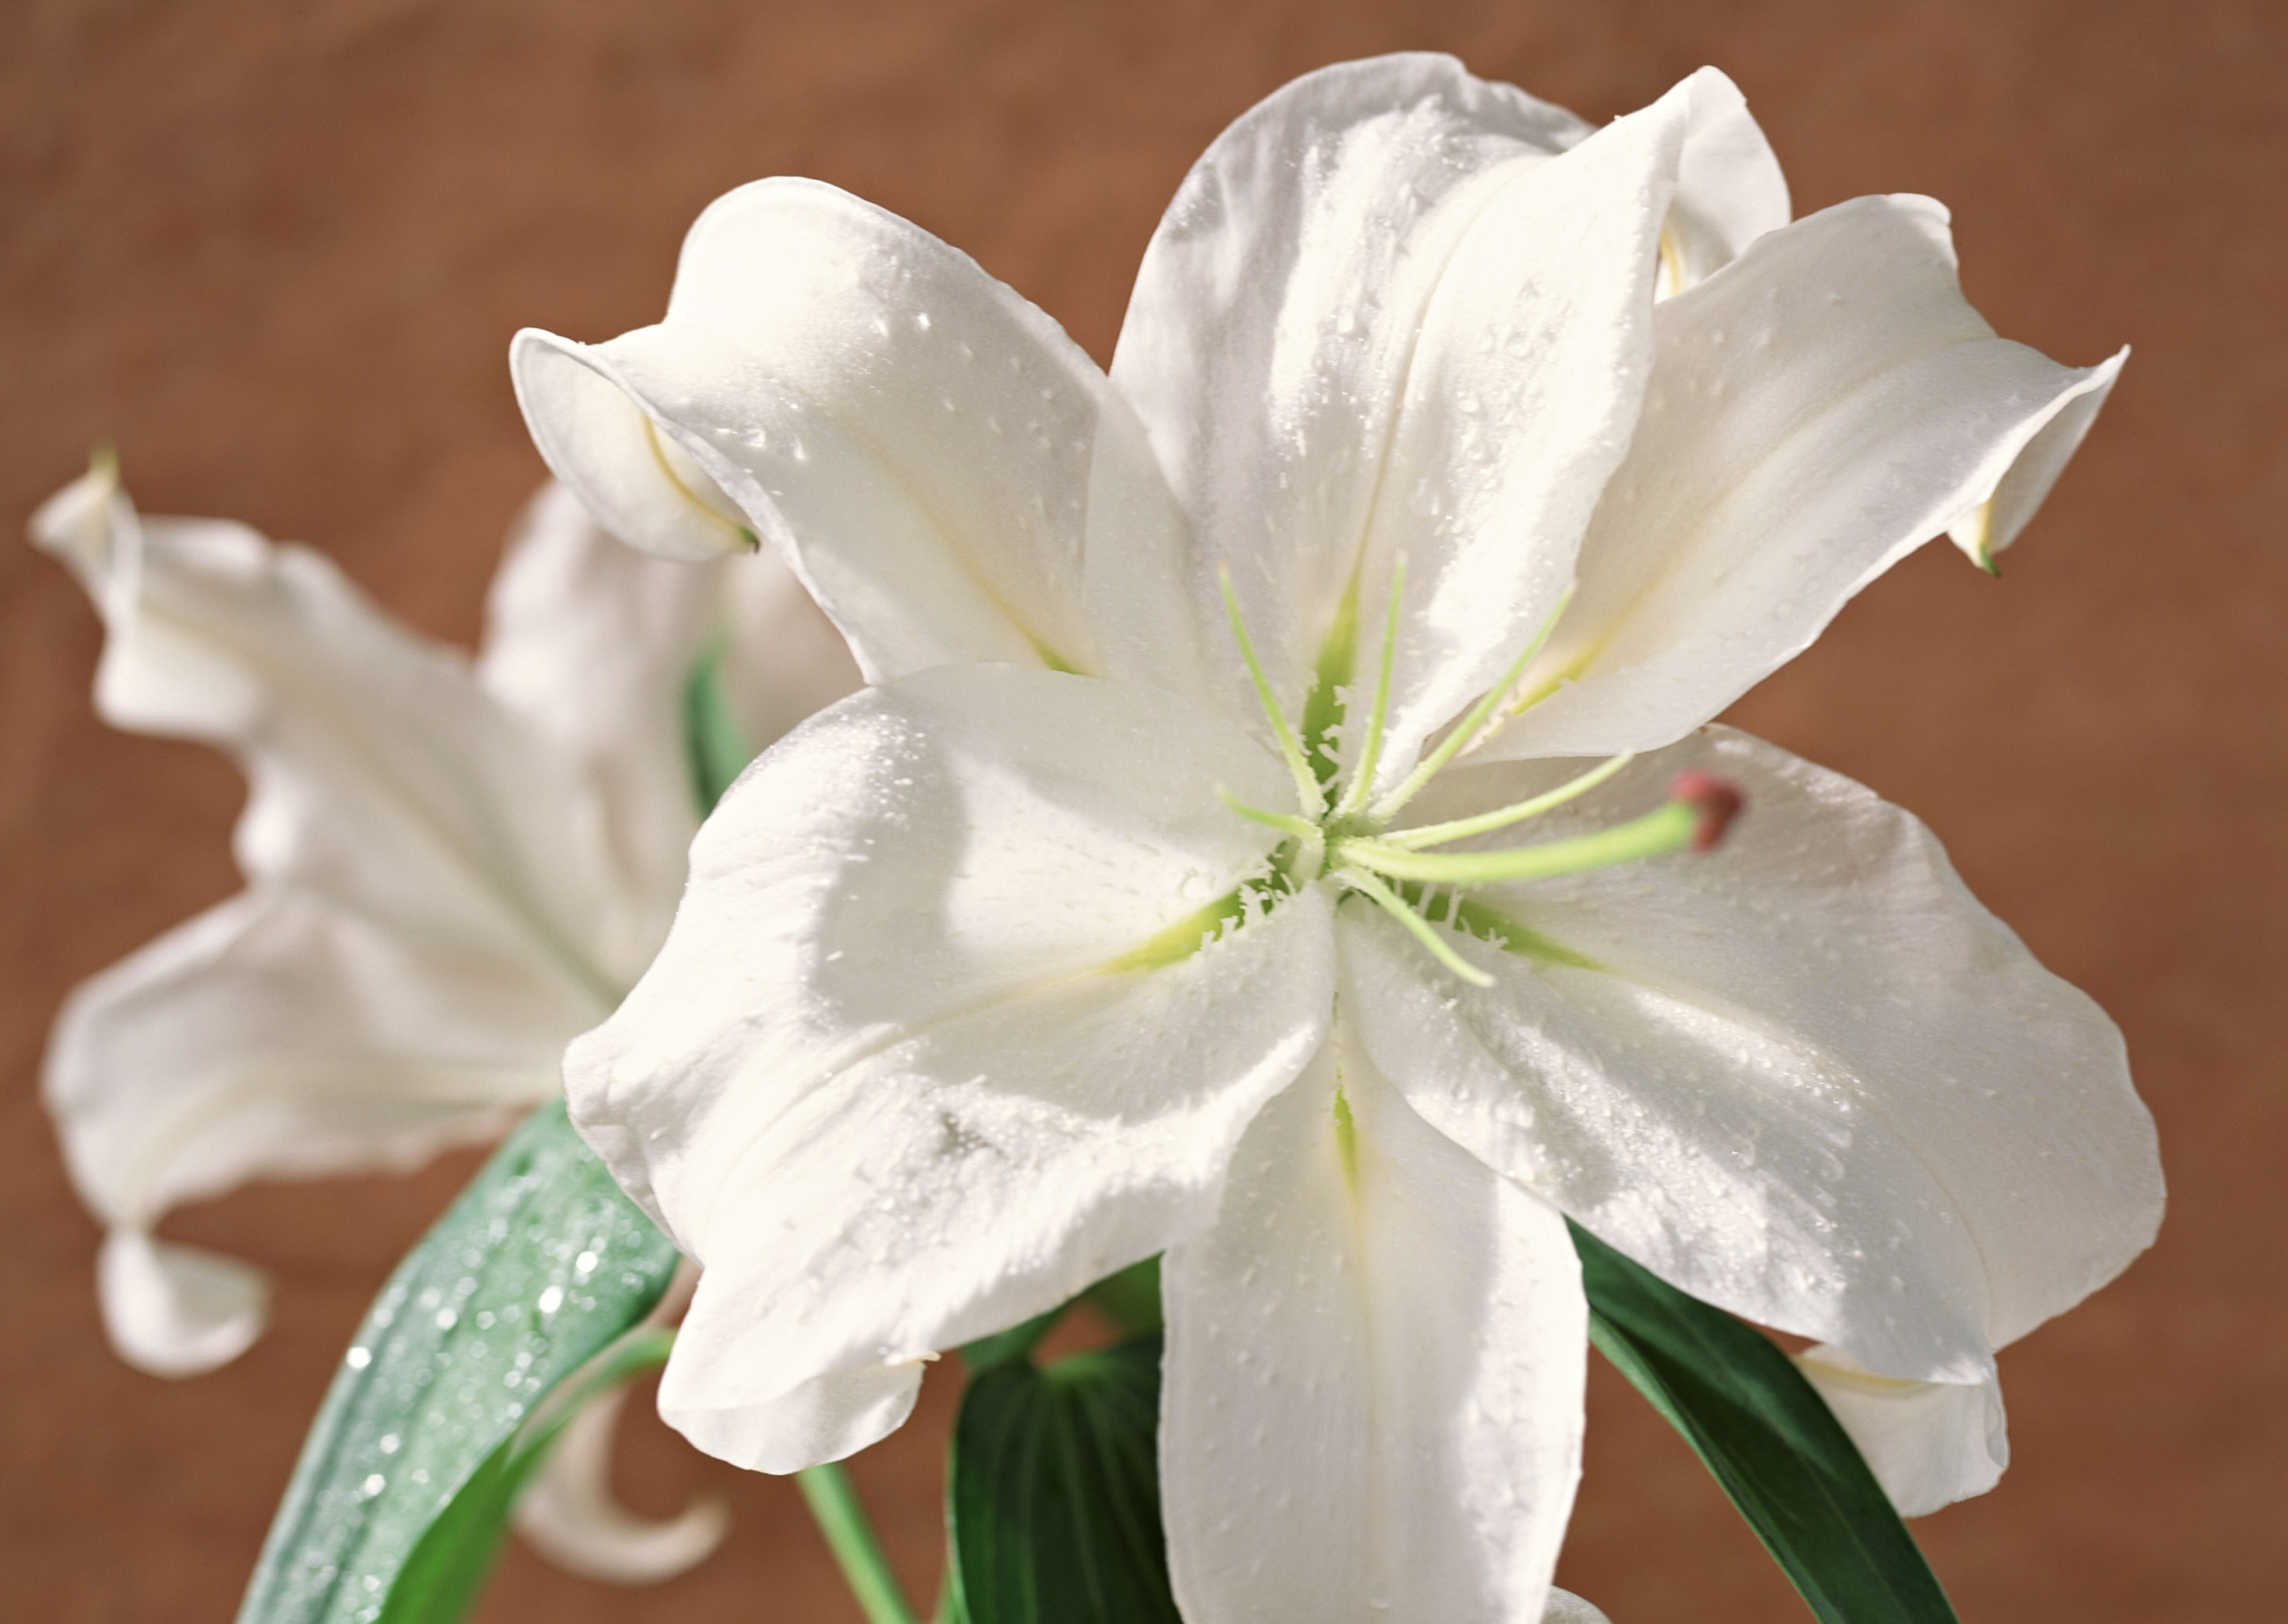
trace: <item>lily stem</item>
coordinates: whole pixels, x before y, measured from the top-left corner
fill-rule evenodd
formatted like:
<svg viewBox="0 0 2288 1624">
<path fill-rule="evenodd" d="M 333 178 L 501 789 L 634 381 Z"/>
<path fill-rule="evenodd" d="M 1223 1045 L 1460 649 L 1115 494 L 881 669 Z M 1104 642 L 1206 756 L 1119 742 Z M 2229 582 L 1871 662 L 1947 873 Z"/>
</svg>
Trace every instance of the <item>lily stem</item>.
<svg viewBox="0 0 2288 1624">
<path fill-rule="evenodd" d="M 920 1624 L 918 1617 L 902 1591 L 845 1470 L 838 1463 L 830 1462 L 803 1470 L 796 1475 L 807 1505 L 869 1624 Z"/>
</svg>

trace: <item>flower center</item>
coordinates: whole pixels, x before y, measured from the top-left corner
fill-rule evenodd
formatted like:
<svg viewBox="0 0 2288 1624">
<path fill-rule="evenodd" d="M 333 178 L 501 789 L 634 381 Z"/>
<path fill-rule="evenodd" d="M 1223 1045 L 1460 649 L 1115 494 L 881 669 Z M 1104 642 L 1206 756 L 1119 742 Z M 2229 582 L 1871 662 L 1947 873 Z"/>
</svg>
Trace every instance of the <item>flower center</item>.
<svg viewBox="0 0 2288 1624">
<path fill-rule="evenodd" d="M 1259 700 L 1296 786 L 1300 813 L 1278 813 L 1221 796 L 1235 813 L 1289 836 L 1274 854 L 1269 887 L 1285 892 L 1322 879 L 1363 896 L 1387 912 L 1455 975 L 1474 985 L 1490 986 L 1493 978 L 1461 956 L 1451 939 L 1451 927 L 1470 929 L 1474 907 L 1461 893 L 1469 886 L 1547 879 L 1684 850 L 1712 850 L 1743 804 L 1738 788 L 1715 775 L 1691 770 L 1673 778 L 1664 804 L 1642 816 L 1588 834 L 1498 850 L 1455 852 L 1431 850 L 1527 821 L 1578 797 L 1617 774 L 1633 757 L 1620 754 L 1537 796 L 1469 817 L 1386 833 L 1392 819 L 1459 753 L 1501 725 L 1495 714 L 1564 610 L 1562 603 L 1503 677 L 1394 788 L 1369 804 L 1384 741 L 1405 566 L 1402 554 L 1394 563 L 1384 633 L 1362 742 L 1340 794 L 1332 800 L 1271 687 L 1243 622 L 1227 570 L 1221 582 L 1233 631 Z M 1329 731 L 1323 719 L 1313 740 Z"/>
</svg>

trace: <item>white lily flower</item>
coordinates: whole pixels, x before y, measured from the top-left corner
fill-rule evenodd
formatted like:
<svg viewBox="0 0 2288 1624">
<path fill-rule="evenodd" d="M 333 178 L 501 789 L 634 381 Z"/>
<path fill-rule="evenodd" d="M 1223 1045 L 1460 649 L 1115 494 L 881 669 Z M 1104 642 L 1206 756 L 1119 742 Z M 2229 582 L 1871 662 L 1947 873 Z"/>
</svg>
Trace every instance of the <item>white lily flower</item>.
<svg viewBox="0 0 2288 1624">
<path fill-rule="evenodd" d="M 2113 380 L 2000 340 L 1959 297 L 1942 210 L 1921 198 L 1866 198 L 1791 224 L 1779 171 L 1731 83 L 1710 70 L 1601 131 L 1436 57 L 1401 55 L 1312 74 L 1242 117 L 1187 179 L 1148 252 L 1108 380 L 1040 313 L 917 227 L 815 183 L 763 181 L 713 204 L 689 237 L 665 321 L 593 347 L 528 332 L 513 353 L 519 391 L 544 455 L 617 535 L 681 558 L 767 537 L 822 599 L 875 685 L 793 733 L 727 796 L 692 848 L 692 883 L 663 953 L 619 1012 L 567 1056 L 575 1121 L 704 1273 L 660 1392 L 663 1414 L 705 1450 L 775 1472 L 848 1454 L 899 1424 L 933 1352 L 1021 1321 L 1136 1259 L 1166 1250 L 1163 1492 L 1176 1594 L 1188 1620 L 1540 1619 L 1577 1473 L 1585 1314 L 1567 1216 L 1696 1295 L 1901 1381 L 1983 1390 L 1996 1348 L 2081 1298 L 2148 1244 L 2161 1200 L 2152 1137 L 2110 1024 L 1974 901 L 1923 828 L 1863 789 L 1709 719 L 1813 638 L 1850 595 L 1920 542 L 1950 530 L 1986 554 L 2014 538 Z M 1730 791 L 1754 809 L 1716 857 L 1676 850 L 1715 831 Z"/>
<path fill-rule="evenodd" d="M 57 1021 L 44 1082 L 76 1187 L 107 1230 L 98 1272 L 106 1326 L 121 1357 L 156 1375 L 187 1376 L 233 1359 L 261 1333 L 267 1286 L 247 1263 L 153 1238 L 168 1209 L 253 1179 L 409 1167 L 444 1146 L 489 1138 L 557 1089 L 563 1043 L 610 1012 L 665 934 L 696 820 L 679 700 L 691 664 L 729 618 L 755 629 L 725 649 L 726 694 L 763 740 L 855 684 L 846 654 L 781 566 L 691 571 L 641 558 L 602 535 L 563 487 L 551 486 L 528 509 L 492 594 L 482 661 L 420 638 L 385 617 L 322 556 L 220 521 L 141 518 L 103 466 L 51 499 L 33 519 L 34 538 L 76 572 L 107 622 L 96 705 L 115 726 L 215 743 L 242 761 L 252 788 L 235 844 L 249 887 L 79 986 Z"/>
</svg>

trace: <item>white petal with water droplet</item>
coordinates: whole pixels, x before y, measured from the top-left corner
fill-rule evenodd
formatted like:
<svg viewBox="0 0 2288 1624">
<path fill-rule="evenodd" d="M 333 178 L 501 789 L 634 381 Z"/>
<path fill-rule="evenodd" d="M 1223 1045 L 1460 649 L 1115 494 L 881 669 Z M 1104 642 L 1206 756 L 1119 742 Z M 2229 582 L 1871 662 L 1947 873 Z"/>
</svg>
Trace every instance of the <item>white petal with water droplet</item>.
<svg viewBox="0 0 2288 1624">
<path fill-rule="evenodd" d="M 1884 1375 L 1982 1384 L 2000 1347 L 2108 1281 L 2149 1242 L 2160 1215 L 2161 1184 L 2150 1119 L 2130 1087 L 2118 1034 L 2093 1002 L 2045 970 L 1965 889 L 1927 828 L 1855 784 L 1731 730 L 1712 729 L 1633 766 L 1540 823 L 1545 837 L 1584 833 L 1656 804 L 1674 772 L 1697 768 L 1738 783 L 1746 805 L 1721 846 L 1528 885 L 1482 888 L 1472 901 L 1514 922 L 1518 952 L 1460 943 L 1498 984 L 1458 995 L 1452 978 L 1378 916 L 1341 921 L 1347 1009 L 1375 1057 L 1427 1120 L 1675 1286 L 1762 1324 L 1833 1343 Z M 1564 764 L 1475 770 L 1442 788 L 1453 803 L 1504 804 L 1559 776 Z"/>
<path fill-rule="evenodd" d="M 2011 525 L 2021 525 L 2072 447 L 2062 425 L 2085 424 L 2121 363 L 2071 369 L 1998 337 L 1960 297 L 1944 210 L 1926 198 L 1858 198 L 1761 237 L 1734 264 L 1654 312 L 1655 353 L 1643 416 L 1581 544 L 1578 593 L 1520 689 L 1538 701 L 1476 753 L 1490 759 L 1599 754 L 1664 746 L 1704 722 L 1813 640 L 1847 599 L 1917 546 L 1950 529 L 2004 485 Z"/>
<path fill-rule="evenodd" d="M 1164 1509 L 1175 1594 L 1190 1624 L 1374 1624 L 1394 1617 L 1476 1624 L 1537 1624 L 1578 1474 L 1586 1320 L 1577 1256 L 1557 1211 L 1487 1168 L 1417 1117 L 1370 1065 L 1338 1038 L 1303 1077 L 1263 1109 L 1234 1157 L 1231 1184 L 1212 1231 L 1170 1249 L 1164 1265 L 1168 1324 L 1162 1446 Z"/>
</svg>

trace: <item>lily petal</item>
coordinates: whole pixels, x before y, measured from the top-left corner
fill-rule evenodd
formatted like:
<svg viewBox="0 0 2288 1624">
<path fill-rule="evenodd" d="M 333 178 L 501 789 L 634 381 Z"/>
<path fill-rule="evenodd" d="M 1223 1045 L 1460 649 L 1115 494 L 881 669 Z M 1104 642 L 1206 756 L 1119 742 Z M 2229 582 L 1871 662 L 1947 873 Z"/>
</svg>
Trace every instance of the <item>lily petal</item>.
<svg viewBox="0 0 2288 1624">
<path fill-rule="evenodd" d="M 1401 370 L 1385 384 L 1400 404 L 1386 445 L 1370 459 L 1378 477 L 1359 559 L 1361 628 L 1380 625 L 1396 560 L 1407 561 L 1405 602 L 1377 791 L 1388 788 L 1412 766 L 1423 741 L 1501 677 L 1559 608 L 1572 583 L 1577 550 L 1606 483 L 1627 450 L 1652 359 L 1651 310 L 1659 242 L 1690 135 L 1707 112 L 1736 112 L 1739 95 L 1711 69 L 1553 159 L 1530 158 L 1487 173 L 1451 205 L 1469 217 L 1452 242 L 1424 246 L 1434 286 L 1410 317 L 1411 344 L 1398 350 Z"/>
<path fill-rule="evenodd" d="M 1184 1617 L 1196 1624 L 1309 1619 L 1340 1624 L 1405 1617 L 1475 1624 L 1538 1624 L 1578 1476 L 1586 1320 L 1577 1263 L 1561 1216 L 1537 1198 L 1494 1174 L 1416 1116 L 1385 1079 L 1339 1039 L 1302 1078 L 1263 1109 L 1234 1157 L 1234 1176 L 1213 1229 L 1168 1251 L 1164 1268 L 1168 1327 L 1161 1457 L 1172 1577 Z"/>
<path fill-rule="evenodd" d="M 1292 709 L 1315 678 L 1348 683 L 1357 700 L 1398 555 L 1410 568 L 1382 779 L 1402 775 L 1426 738 L 1505 670 L 1562 600 L 1583 527 L 1628 443 L 1650 360 L 1649 313 L 1656 270 L 1686 253 L 1699 275 L 1785 218 L 1784 188 L 1736 90 L 1713 69 L 1694 75 L 1653 107 L 1592 135 L 1570 115 L 1474 78 L 1443 57 L 1399 56 L 1347 65 L 1299 80 L 1242 118 L 1196 166 L 1147 255 L 1113 373 L 1138 404 L 1209 549 L 1227 562 L 1275 691 Z"/>
<path fill-rule="evenodd" d="M 1450 57 L 1409 53 L 1337 65 L 1297 79 L 1240 117 L 1212 143 L 1180 186 L 1146 252 L 1116 352 L 1111 377 L 1137 410 L 1207 557 L 1229 564 L 1243 612 L 1283 701 L 1298 706 L 1347 586 L 1395 417 L 1414 334 L 1444 258 L 1474 213 L 1490 171 L 1522 170 L 1580 142 L 1591 128 L 1565 110 L 1471 75 Z"/>
<path fill-rule="evenodd" d="M 1291 1080 L 1323 1033 L 1328 979 L 1323 902 L 1305 897 L 1175 966 L 1085 978 L 937 1026 L 822 1080 L 812 1097 L 753 1137 L 699 1238 L 706 1270 L 660 1392 L 661 1414 L 700 1447 L 751 1468 L 784 1472 L 862 1448 L 902 1421 L 926 1356 L 1044 1312 L 1093 1281 L 1204 1228 L 1213 1217 L 1232 1147 L 1262 1099 Z M 568 1064 L 576 1093 L 586 1061 L 577 1050 Z"/>
<path fill-rule="evenodd" d="M 747 741 L 758 750 L 769 747 L 807 717 L 855 691 L 863 680 L 846 642 L 783 562 L 767 550 L 733 561 L 720 569 L 718 621 L 723 656 L 719 674 L 727 699 Z M 678 853 L 679 866 L 687 852 L 688 839 Z"/>
<path fill-rule="evenodd" d="M 570 487 L 552 481 L 526 506 L 489 593 L 480 684 L 557 748 L 600 805 L 613 875 L 605 891 L 616 908 L 600 930 L 595 955 L 616 982 L 632 984 L 657 951 L 684 882 L 687 849 L 699 820 L 690 783 L 683 703 L 695 661 L 715 652 L 724 693 L 753 749 L 766 748 L 802 718 L 855 689 L 861 679 L 846 646 L 784 564 L 767 552 L 678 566 L 632 551 L 598 527 Z"/>
<path fill-rule="evenodd" d="M 299 1176 L 416 1166 L 440 1148 L 494 1137 L 527 1105 L 553 1094 L 562 1034 L 580 1024 L 583 1005 L 553 996 L 522 964 L 465 954 L 433 955 L 359 913 L 290 888 L 269 888 L 237 897 L 176 929 L 76 988 L 57 1021 L 44 1068 L 44 1095 L 82 1199 L 119 1236 L 142 1237 L 173 1205 L 220 1193 L 256 1176 Z M 222 1310 L 212 1269 L 186 1274 L 177 1248 L 161 1247 L 152 1258 L 105 1256 L 102 1282 L 107 1324 L 123 1358 L 163 1374 L 188 1374 L 234 1358 L 246 1343 L 235 1335 L 163 1329 L 260 1318 L 260 1295 L 234 1285 L 234 1308 Z"/>
<path fill-rule="evenodd" d="M 124 1228 L 107 1235 L 98 1258 L 99 1294 L 107 1333 L 123 1359 L 149 1374 L 173 1378 L 200 1374 L 236 1359 L 260 1335 L 266 1315 L 268 1287 L 263 1273 L 242 1262 L 199 1248 L 155 1241 L 143 1232 Z"/>
<path fill-rule="evenodd" d="M 1795 1357 L 1795 1365 L 1822 1396 L 1847 1430 L 1901 1515 L 1920 1516 L 1992 1488 L 2007 1463 L 2009 1451 L 1998 1380 L 1966 1384 L 1913 1382 L 1876 1375 L 1839 1350 L 1821 1343 Z"/>
<path fill-rule="evenodd" d="M 1634 439 L 1581 545 L 1578 593 L 1520 689 L 1533 703 L 1476 753 L 1492 760 L 1656 749 L 1685 735 L 1810 643 L 1851 596 L 1923 542 L 1969 521 L 1993 498 L 1994 538 L 2014 536 L 2111 383 L 2123 358 L 2074 370 L 2000 338 L 1960 297 L 1943 210 L 1926 198 L 1858 198 L 1760 238 L 1734 265 L 1656 309 L 1653 381 Z"/>
<path fill-rule="evenodd" d="M 1950 527 L 1949 535 L 1974 562 L 1991 570 L 1994 558 L 2014 541 L 2035 513 L 2086 433 L 2113 387 L 2129 351 L 2125 348 L 2090 372 L 2089 382 L 2069 396 L 2025 442 L 1989 497 Z"/>
<path fill-rule="evenodd" d="M 95 692 L 99 713 L 122 729 L 203 741 L 238 756 L 252 784 L 235 854 L 250 880 L 292 883 L 457 952 L 519 956 L 571 996 L 609 1007 L 616 988 L 581 945 L 595 938 L 600 902 L 599 828 L 583 816 L 577 781 L 532 731 L 478 686 L 465 657 L 392 622 L 322 556 L 226 522 L 140 518 L 107 476 L 98 472 L 68 487 L 33 517 L 34 539 L 73 567 L 104 614 L 108 632 Z"/>
<path fill-rule="evenodd" d="M 848 638 L 863 672 L 876 682 L 946 661 L 991 661 L 1124 674 L 1196 687 L 1180 670 L 1191 611 L 1171 595 L 1195 572 L 1181 561 L 1187 535 L 1138 424 L 1095 366 L 1052 320 L 959 253 L 906 221 L 821 183 L 780 178 L 743 186 L 710 206 L 688 235 L 665 321 L 593 347 L 527 330 L 512 349 L 519 396 L 542 454 L 615 534 L 669 557 L 705 557 L 738 548 L 742 524 L 778 547 Z"/>
<path fill-rule="evenodd" d="M 677 1517 L 657 1520 L 637 1517 L 616 1502 L 609 1489 L 612 1433 L 629 1390 L 623 1385 L 598 1397 L 568 1422 L 535 1478 L 516 1503 L 513 1520 L 520 1533 L 554 1565 L 583 1576 L 630 1585 L 660 1582 L 691 1569 L 715 1549 L 729 1529 L 729 1509 L 719 1495 L 700 1495 Z"/>
<path fill-rule="evenodd" d="M 604 811 L 606 850 L 617 874 L 608 893 L 629 915 L 603 923 L 597 955 L 615 981 L 632 984 L 663 938 L 698 819 L 683 752 L 679 711 L 683 685 L 711 632 L 723 566 L 678 566 L 633 552 L 597 527 L 571 489 L 552 481 L 533 498 L 519 519 L 488 596 L 486 633 L 476 676 L 485 690 L 559 747 L 574 770 L 592 786 Z"/>
<path fill-rule="evenodd" d="M 1749 807 L 1715 855 L 1684 853 L 1529 886 L 1486 888 L 1473 899 L 1514 922 L 1514 952 L 1461 942 L 1498 984 L 1466 992 L 1379 917 L 1342 922 L 1348 1007 L 1371 1052 L 1426 1119 L 1675 1286 L 1753 1320 L 1833 1343 L 1882 1375 L 1977 1384 L 1988 1379 L 1991 1352 L 2109 1280 L 2151 1240 L 2162 1201 L 2151 1121 L 2130 1088 L 2118 1034 L 2092 1002 L 2049 973 L 1965 890 L 1927 829 L 1860 787 L 1743 734 L 1714 728 L 1623 773 L 1544 821 L 1551 836 L 1581 833 L 1641 809 L 1677 771 L 1698 766 L 1743 786 Z M 1484 770 L 1455 795 L 1505 801 L 1556 774 L 1550 766 Z"/>
<path fill-rule="evenodd" d="M 1263 1099 L 1291 1079 L 1324 1034 L 1333 975 L 1323 898 L 1294 896 L 1215 939 L 1220 902 L 1262 869 L 1273 836 L 1217 804 L 1218 787 L 1264 805 L 1291 795 L 1282 765 L 1231 723 L 1163 692 L 1009 667 L 952 667 L 854 696 L 796 731 L 727 796 L 694 845 L 691 888 L 660 959 L 612 1021 L 572 1046 L 565 1069 L 575 1119 L 621 1180 L 705 1270 L 660 1393 L 662 1412 L 702 1446 L 750 1465 L 786 1471 L 859 1446 L 902 1417 L 921 1358 L 1022 1319 L 1210 1222 L 1232 1145 Z"/>
<path fill-rule="evenodd" d="M 1700 99 L 1692 135 L 1682 154 L 1676 192 L 1662 236 L 1663 292 L 1671 296 L 1697 284 L 1738 257 L 1758 237 L 1787 226 L 1791 217 L 1789 193 L 1776 157 L 1733 82 L 1712 68 L 1693 76 Z"/>
<path fill-rule="evenodd" d="M 516 1106 L 549 1096 L 561 1040 L 610 1006 L 610 984 L 582 947 L 604 916 L 604 862 L 573 780 L 515 717 L 478 687 L 464 661 L 390 624 L 322 558 L 226 524 L 139 519 L 106 472 L 71 486 L 35 516 L 34 537 L 75 568 L 104 614 L 109 634 L 98 680 L 98 709 L 118 726 L 213 741 L 239 756 L 253 784 L 236 847 L 252 886 L 78 987 L 57 1023 L 43 1080 L 75 1183 L 94 1213 L 123 1237 L 146 1237 L 172 1204 L 226 1191 L 248 1178 L 410 1165 L 437 1148 L 497 1133 Z M 105 1299 L 123 1355 L 175 1374 L 232 1355 L 256 1322 L 260 1300 L 244 1280 L 135 1239 L 107 1252 Z"/>
</svg>

